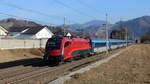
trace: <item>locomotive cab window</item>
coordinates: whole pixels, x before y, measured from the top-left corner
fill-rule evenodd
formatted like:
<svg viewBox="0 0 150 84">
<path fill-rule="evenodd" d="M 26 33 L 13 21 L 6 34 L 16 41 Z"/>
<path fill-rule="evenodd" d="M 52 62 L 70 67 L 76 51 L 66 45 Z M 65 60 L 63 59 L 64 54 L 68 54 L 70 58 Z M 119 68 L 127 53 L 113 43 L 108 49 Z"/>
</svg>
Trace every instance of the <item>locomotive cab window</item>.
<svg viewBox="0 0 150 84">
<path fill-rule="evenodd" d="M 71 43 L 70 42 L 66 42 L 64 46 L 65 47 L 69 46 Z"/>
<path fill-rule="evenodd" d="M 46 45 L 46 49 L 60 49 L 61 45 L 61 39 L 56 39 L 50 38 L 52 39 L 49 39 Z"/>
</svg>

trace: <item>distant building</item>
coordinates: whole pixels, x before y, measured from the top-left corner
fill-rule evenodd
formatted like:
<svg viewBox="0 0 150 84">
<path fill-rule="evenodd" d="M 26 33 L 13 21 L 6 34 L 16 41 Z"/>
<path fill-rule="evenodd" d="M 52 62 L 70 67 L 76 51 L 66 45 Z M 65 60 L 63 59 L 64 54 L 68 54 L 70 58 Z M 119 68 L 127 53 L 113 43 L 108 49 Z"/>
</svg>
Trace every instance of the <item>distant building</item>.
<svg viewBox="0 0 150 84">
<path fill-rule="evenodd" d="M 123 39 L 121 40 L 125 39 L 126 35 L 126 31 L 123 27 L 123 29 L 118 29 L 112 30 L 112 32 L 110 34 L 110 38 L 113 39 Z"/>
<path fill-rule="evenodd" d="M 71 33 L 68 32 L 66 35 L 67 37 L 71 37 L 72 36 Z"/>
<path fill-rule="evenodd" d="M 53 34 L 47 27 L 39 26 L 37 27 L 29 27 L 23 28 L 21 28 L 25 30 L 23 30 L 19 33 L 13 36 L 13 37 L 18 38 L 30 38 L 37 39 L 46 38 L 50 38 L 54 35 Z"/>
<path fill-rule="evenodd" d="M 8 35 L 8 31 L 4 28 L 1 26 L 0 27 L 0 37 L 4 37 Z"/>
</svg>

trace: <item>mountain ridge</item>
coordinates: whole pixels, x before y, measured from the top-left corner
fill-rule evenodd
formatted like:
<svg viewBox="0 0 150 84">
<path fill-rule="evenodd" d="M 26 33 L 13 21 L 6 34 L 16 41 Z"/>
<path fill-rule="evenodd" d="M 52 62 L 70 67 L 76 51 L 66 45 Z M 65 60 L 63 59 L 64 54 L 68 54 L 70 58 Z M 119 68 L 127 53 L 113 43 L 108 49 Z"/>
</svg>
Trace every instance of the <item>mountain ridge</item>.
<svg viewBox="0 0 150 84">
<path fill-rule="evenodd" d="M 24 27 L 25 26 L 30 27 L 37 26 L 41 26 L 41 25 L 36 23 L 32 21 L 22 20 L 14 18 L 7 18 L 9 19 L 5 19 L 0 21 L 0 25 L 4 27 L 4 28 L 8 30 L 13 27 Z"/>
<path fill-rule="evenodd" d="M 146 34 L 146 33 L 150 32 L 149 29 L 150 31 L 150 16 L 143 16 L 141 17 L 140 17 L 132 19 L 125 21 L 121 21 L 117 22 L 114 24 L 108 24 L 109 32 L 112 32 L 110 31 L 115 30 L 123 28 L 127 28 L 130 36 L 138 38 L 140 38 Z M 67 25 L 69 31 L 76 32 L 91 34 L 96 35 L 98 36 L 103 34 L 104 35 L 106 31 L 105 26 L 105 21 L 101 20 L 94 20 L 81 24 L 75 24 Z M 9 30 L 13 27 L 21 27 L 28 26 L 26 27 L 30 26 L 28 27 L 37 26 L 41 26 L 41 24 L 38 24 L 32 21 L 22 20 L 17 19 L 13 18 L 7 18 L 9 19 L 5 19 L 0 21 L 0 25 L 7 29 L 8 30 Z"/>
<path fill-rule="evenodd" d="M 116 29 L 120 29 L 122 27 L 123 28 L 127 28 L 130 35 L 135 37 L 138 38 L 142 37 L 143 35 L 147 33 L 150 28 L 150 16 L 144 16 L 140 17 L 126 21 L 116 22 L 118 23 L 114 24 L 114 26 L 110 29 L 112 30 Z"/>
</svg>

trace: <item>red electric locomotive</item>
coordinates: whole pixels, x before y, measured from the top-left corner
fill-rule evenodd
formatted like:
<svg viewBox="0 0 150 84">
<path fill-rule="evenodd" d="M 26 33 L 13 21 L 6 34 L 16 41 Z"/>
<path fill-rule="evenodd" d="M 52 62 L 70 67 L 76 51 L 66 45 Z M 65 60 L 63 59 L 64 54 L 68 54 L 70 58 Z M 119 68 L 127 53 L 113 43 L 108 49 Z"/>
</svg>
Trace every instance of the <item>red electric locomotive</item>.
<svg viewBox="0 0 150 84">
<path fill-rule="evenodd" d="M 71 58 L 75 58 L 75 57 L 84 55 L 85 54 L 90 54 L 91 50 L 91 47 L 90 40 L 81 38 L 70 38 L 72 39 L 65 37 L 55 37 L 48 39 L 48 40 L 46 45 L 44 59 L 50 62 L 59 62 L 67 60 Z"/>
</svg>

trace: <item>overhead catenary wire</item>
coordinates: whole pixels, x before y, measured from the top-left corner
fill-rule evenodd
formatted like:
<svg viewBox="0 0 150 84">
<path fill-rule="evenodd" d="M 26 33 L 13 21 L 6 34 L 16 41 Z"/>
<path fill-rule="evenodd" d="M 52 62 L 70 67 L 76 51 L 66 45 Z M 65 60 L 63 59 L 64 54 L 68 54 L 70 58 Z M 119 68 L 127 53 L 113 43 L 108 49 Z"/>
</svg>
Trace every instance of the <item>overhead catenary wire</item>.
<svg viewBox="0 0 150 84">
<path fill-rule="evenodd" d="M 99 12 L 100 10 L 86 3 L 82 0 L 78 0 L 79 4 L 80 4 L 88 8 L 89 10 L 90 8 L 93 12 L 93 10 Z"/>
<path fill-rule="evenodd" d="M 54 16 L 56 15 L 51 15 L 35 10 L 34 10 L 27 8 L 22 7 L 14 4 L 9 3 L 5 3 L 4 1 L 3 5 L 4 5 L 18 9 L 24 11 L 36 14 L 44 16 L 51 18 L 57 18 L 58 20 L 58 18 L 62 20 L 63 18 L 64 17 Z M 58 0 L 54 0 L 55 2 L 59 4 L 64 6 L 64 7 L 68 8 L 77 13 L 83 16 L 90 17 L 95 19 L 97 17 L 93 16 L 92 16 L 83 12 L 79 10 L 64 3 Z M 73 23 L 79 23 L 77 22 L 72 20 L 68 20 Z M 2 4 L 2 3 L 1 2 L 1 4 Z"/>
<path fill-rule="evenodd" d="M 61 19 L 63 18 L 55 15 L 53 15 L 48 14 L 35 10 L 34 10 L 27 8 L 22 7 L 14 4 L 8 3 L 3 3 L 3 5 L 4 5 L 18 9 L 24 11 L 36 14 L 44 16 L 51 18 L 61 18 Z"/>
<path fill-rule="evenodd" d="M 56 24 L 52 24 L 47 22 L 34 19 L 26 18 L 27 17 L 22 17 L 14 15 L 1 12 L 0 13 L 2 15 L 4 15 L 17 18 L 26 20 L 35 21 L 45 24 L 55 25 Z"/>
<path fill-rule="evenodd" d="M 56 19 L 57 18 L 58 19 L 59 18 L 61 20 L 64 18 L 59 16 L 47 14 L 39 11 L 27 8 L 22 7 L 14 4 L 8 3 L 3 3 L 3 5 L 14 8 L 16 8 L 16 9 L 28 12 L 40 15 L 51 18 Z M 68 20 L 73 23 L 79 23 L 77 22 L 72 20 Z M 1 2 L 1 4 L 2 4 L 2 3 Z"/>
<path fill-rule="evenodd" d="M 75 12 L 83 16 L 90 17 L 95 19 L 97 17 L 93 16 L 92 16 L 88 14 L 77 9 L 71 6 L 64 3 L 59 0 L 54 0 L 55 2 L 69 9 L 70 9 Z"/>
</svg>

